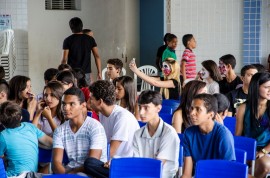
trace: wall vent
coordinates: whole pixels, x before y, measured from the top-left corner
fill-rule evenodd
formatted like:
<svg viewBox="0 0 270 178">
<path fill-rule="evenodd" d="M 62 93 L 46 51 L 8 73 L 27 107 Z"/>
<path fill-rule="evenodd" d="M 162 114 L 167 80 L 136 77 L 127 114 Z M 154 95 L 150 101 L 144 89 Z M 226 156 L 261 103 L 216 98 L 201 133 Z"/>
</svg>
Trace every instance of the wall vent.
<svg viewBox="0 0 270 178">
<path fill-rule="evenodd" d="M 48 10 L 80 10 L 80 6 L 79 6 L 80 4 L 78 0 L 45 0 L 45 9 Z"/>
</svg>

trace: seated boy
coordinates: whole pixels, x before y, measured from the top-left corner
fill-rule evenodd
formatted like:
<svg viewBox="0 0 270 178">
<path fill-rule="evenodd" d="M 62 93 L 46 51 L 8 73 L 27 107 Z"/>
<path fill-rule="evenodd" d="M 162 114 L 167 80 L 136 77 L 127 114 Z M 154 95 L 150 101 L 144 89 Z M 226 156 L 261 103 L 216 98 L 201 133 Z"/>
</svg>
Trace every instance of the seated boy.
<svg viewBox="0 0 270 178">
<path fill-rule="evenodd" d="M 8 163 L 6 169 L 8 177 L 17 176 L 25 172 L 37 172 L 38 164 L 38 143 L 42 144 L 48 147 L 52 147 L 52 139 L 46 135 L 40 130 L 30 123 L 22 122 L 21 124 L 21 109 L 19 105 L 15 103 L 7 101 L 1 104 L 0 111 L 0 121 L 5 128 L 0 134 L 0 155 L 6 159 Z"/>
<path fill-rule="evenodd" d="M 217 113 L 218 108 L 218 104 L 216 98 L 209 94 L 199 94 L 194 97 L 191 105 L 190 112 L 190 118 L 193 125 L 185 130 L 183 139 L 184 155 L 184 165 L 182 178 L 191 178 L 194 172 L 196 163 L 200 160 L 213 159 L 236 160 L 235 155 L 234 146 L 234 142 L 233 137 L 231 133 L 225 126 L 218 123 L 214 121 L 215 116 Z"/>
<path fill-rule="evenodd" d="M 163 165 L 162 178 L 170 178 L 174 177 L 178 169 L 179 146 L 180 144 L 179 138 L 174 128 L 166 123 L 159 117 L 159 113 L 162 107 L 162 97 L 159 92 L 150 90 L 146 90 L 141 93 L 138 99 L 140 119 L 148 124 L 136 131 L 134 136 L 133 143 L 133 147 L 134 157 L 141 157 L 152 158 L 157 159 L 162 161 Z"/>
<path fill-rule="evenodd" d="M 116 58 L 112 59 L 109 59 L 107 62 L 107 75 L 110 81 L 113 81 L 115 78 L 120 77 L 120 73 L 121 73 L 123 67 L 123 63 L 120 59 Z"/>
</svg>

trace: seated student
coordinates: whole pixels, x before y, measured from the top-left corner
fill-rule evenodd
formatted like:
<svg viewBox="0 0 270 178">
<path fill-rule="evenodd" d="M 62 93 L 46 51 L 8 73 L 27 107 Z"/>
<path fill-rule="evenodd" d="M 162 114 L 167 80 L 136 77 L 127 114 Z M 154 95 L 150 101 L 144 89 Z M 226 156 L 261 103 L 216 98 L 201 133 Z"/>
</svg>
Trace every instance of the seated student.
<svg viewBox="0 0 270 178">
<path fill-rule="evenodd" d="M 70 65 L 66 64 L 60 64 L 58 67 L 59 72 L 64 71 L 71 71 L 72 69 L 72 67 Z"/>
<path fill-rule="evenodd" d="M 235 89 L 240 85 L 242 84 L 242 82 L 239 76 L 237 76 L 234 70 L 234 69 L 236 65 L 236 60 L 234 56 L 230 54 L 228 54 L 221 57 L 220 56 L 219 63 L 219 68 L 222 76 L 223 75 L 224 75 L 223 80 L 221 80 L 217 83 L 219 83 L 220 93 L 225 94 Z"/>
<path fill-rule="evenodd" d="M 70 71 L 65 70 L 60 72 L 56 75 L 56 80 L 60 82 L 63 85 L 64 89 L 65 90 L 66 90 L 74 86 L 77 87 L 76 80 L 73 73 Z"/>
<path fill-rule="evenodd" d="M 125 109 L 115 104 L 115 87 L 110 81 L 100 80 L 95 82 L 89 87 L 90 91 L 90 95 L 91 105 L 92 109 L 96 111 L 96 112 L 100 112 L 99 116 L 100 122 L 103 126 L 105 130 L 107 138 L 108 144 L 110 144 L 110 159 L 106 162 L 100 161 L 94 158 L 88 158 L 85 162 L 85 169 L 87 174 L 94 177 L 109 177 L 109 167 L 111 158 L 118 157 L 133 157 L 132 143 L 135 131 L 139 129 L 139 125 L 138 122 L 132 113 Z"/>
<path fill-rule="evenodd" d="M 46 86 L 47 84 L 47 83 L 51 81 L 56 79 L 56 76 L 59 71 L 59 70 L 54 68 L 51 68 L 47 69 L 44 73 L 44 81 Z M 43 98 L 43 92 L 37 95 L 37 101 L 38 101 Z"/>
<path fill-rule="evenodd" d="M 217 99 L 218 105 L 218 110 L 216 115 L 215 120 L 216 121 L 222 124 L 223 124 L 223 120 L 227 117 L 228 113 L 228 108 L 229 110 L 230 103 L 227 97 L 224 95 L 220 93 L 216 93 L 212 95 Z"/>
<path fill-rule="evenodd" d="M 231 133 L 225 126 L 214 121 L 215 116 L 217 113 L 218 108 L 218 104 L 216 98 L 209 94 L 199 94 L 194 97 L 190 110 L 190 117 L 193 125 L 185 130 L 183 139 L 184 155 L 184 165 L 182 178 L 191 178 L 194 173 L 195 168 L 196 164 L 199 160 L 213 159 L 236 160 L 235 155 L 234 146 L 234 142 L 233 137 Z"/>
<path fill-rule="evenodd" d="M 207 93 L 207 90 L 206 83 L 202 81 L 196 80 L 191 80 L 193 81 L 189 81 L 184 87 L 183 91 L 181 95 L 181 100 L 179 105 L 178 108 L 174 111 L 172 121 L 172 125 L 175 129 L 177 133 L 184 133 L 185 129 L 192 125 L 189 115 L 189 109 L 190 109 L 193 98 L 195 95 L 203 93 Z"/>
<path fill-rule="evenodd" d="M 29 121 L 29 118 L 31 122 L 34 116 L 34 113 L 36 109 L 37 101 L 34 94 L 32 92 L 31 79 L 25 76 L 16 75 L 18 76 L 14 76 L 9 82 L 9 95 L 8 100 L 13 101 L 21 106 L 23 114 L 24 115 L 26 116 L 29 115 L 29 117 L 23 117 L 22 122 L 29 122 Z M 28 119 L 28 120 L 24 120 L 27 119 Z"/>
<path fill-rule="evenodd" d="M 238 106 L 245 102 L 247 98 L 249 86 L 251 79 L 254 74 L 258 72 L 257 68 L 255 66 L 251 65 L 245 65 L 241 70 L 241 79 L 243 82 L 243 86 L 236 89 L 235 89 L 228 93 L 227 96 L 229 100 L 230 104 L 228 116 L 235 116 Z"/>
<path fill-rule="evenodd" d="M 83 165 L 87 157 L 91 157 L 103 161 L 107 161 L 107 144 L 106 135 L 104 129 L 100 123 L 92 118 L 88 117 L 84 114 L 84 110 L 86 106 L 84 95 L 82 91 L 78 88 L 72 87 L 64 92 L 62 99 L 62 111 L 64 116 L 67 121 L 58 127 L 55 131 L 53 137 L 53 150 L 52 169 L 54 173 L 59 174 L 73 174 L 81 172 L 85 173 Z M 63 155 L 65 149 L 69 160 L 69 163 L 65 166 L 62 165 Z"/>
<path fill-rule="evenodd" d="M 7 80 L 0 80 L 0 104 L 1 104 L 7 101 L 8 100 L 9 90 L 9 86 L 7 82 L 5 81 Z M 0 123 L 0 132 L 4 130 L 5 129 L 3 125 Z M 28 119 L 29 121 L 29 118 Z"/>
<path fill-rule="evenodd" d="M 38 143 L 42 144 L 48 147 L 52 147 L 52 138 L 51 138 L 38 129 L 33 125 L 29 123 L 20 122 L 21 118 L 21 109 L 19 105 L 12 102 L 8 101 L 1 104 L 0 111 L 0 122 L 5 126 L 5 130 L 0 133 L 0 155 L 5 157 L 8 162 L 6 169 L 8 177 L 17 176 L 24 172 L 37 172 L 38 164 Z"/>
<path fill-rule="evenodd" d="M 81 89 L 84 94 L 85 98 L 86 103 L 87 102 L 89 98 L 90 92 L 88 87 L 89 87 L 87 83 L 85 74 L 82 69 L 78 68 L 74 68 L 73 71 L 74 76 L 76 79 L 77 83 L 77 87 Z"/>
<path fill-rule="evenodd" d="M 168 99 L 170 99 L 179 100 L 180 92 L 180 78 L 179 74 L 180 72 L 179 65 L 175 59 L 171 58 L 167 58 L 162 64 L 162 71 L 164 75 L 164 79 L 163 77 L 151 77 L 145 74 L 138 69 L 136 65 L 135 61 L 132 60 L 129 65 L 130 69 L 139 77 L 143 80 L 152 85 L 156 87 L 161 87 L 160 91 L 162 94 L 163 98 Z"/>
<path fill-rule="evenodd" d="M 180 143 L 179 138 L 174 128 L 163 121 L 159 116 L 159 112 L 162 107 L 162 97 L 160 93 L 156 91 L 146 90 L 141 93 L 138 99 L 140 117 L 142 122 L 148 123 L 143 127 L 136 131 L 134 136 L 133 143 L 133 147 L 134 157 L 139 157 L 154 158 L 162 161 L 163 165 L 162 178 L 172 178 L 175 176 L 178 169 L 179 145 Z"/>
<path fill-rule="evenodd" d="M 127 76 L 120 76 L 122 77 L 115 78 L 113 81 L 113 83 L 115 87 L 116 98 L 117 104 L 124 108 L 125 108 L 129 111 L 134 114 L 137 119 L 139 118 L 138 110 L 138 106 L 136 103 L 136 91 L 133 79 L 131 77 Z"/>
<path fill-rule="evenodd" d="M 108 77 L 110 81 L 112 81 L 116 78 L 120 76 L 123 66 L 123 62 L 120 59 L 116 58 L 112 58 L 114 59 L 109 59 L 107 62 L 107 72 L 106 72 Z"/>
</svg>

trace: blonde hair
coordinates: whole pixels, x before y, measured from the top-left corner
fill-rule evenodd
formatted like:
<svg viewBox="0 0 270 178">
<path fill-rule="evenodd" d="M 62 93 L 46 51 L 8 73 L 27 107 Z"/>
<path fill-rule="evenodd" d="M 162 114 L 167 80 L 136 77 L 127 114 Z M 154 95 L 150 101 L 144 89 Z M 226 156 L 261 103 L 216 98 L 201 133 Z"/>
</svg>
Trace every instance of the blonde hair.
<svg viewBox="0 0 270 178">
<path fill-rule="evenodd" d="M 171 68 L 171 74 L 168 76 L 164 75 L 164 80 L 169 80 L 173 79 L 177 81 L 179 84 L 179 91 L 180 89 L 180 66 L 178 62 L 172 58 L 168 58 L 163 62 L 166 62 Z M 169 99 L 169 89 L 167 88 L 161 88 L 160 91 L 161 95 L 163 92 L 164 94 L 165 99 Z"/>
</svg>

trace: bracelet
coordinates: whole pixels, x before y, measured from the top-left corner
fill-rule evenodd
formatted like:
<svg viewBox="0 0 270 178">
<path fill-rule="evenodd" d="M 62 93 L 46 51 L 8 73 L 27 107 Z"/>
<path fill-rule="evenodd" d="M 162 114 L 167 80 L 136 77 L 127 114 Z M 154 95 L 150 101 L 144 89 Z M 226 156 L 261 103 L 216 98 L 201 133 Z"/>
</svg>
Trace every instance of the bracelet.
<svg viewBox="0 0 270 178">
<path fill-rule="evenodd" d="M 269 152 L 264 149 L 264 148 L 261 150 L 264 154 L 268 154 Z"/>
</svg>

